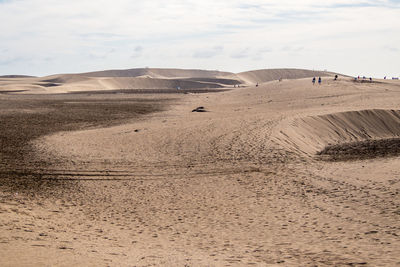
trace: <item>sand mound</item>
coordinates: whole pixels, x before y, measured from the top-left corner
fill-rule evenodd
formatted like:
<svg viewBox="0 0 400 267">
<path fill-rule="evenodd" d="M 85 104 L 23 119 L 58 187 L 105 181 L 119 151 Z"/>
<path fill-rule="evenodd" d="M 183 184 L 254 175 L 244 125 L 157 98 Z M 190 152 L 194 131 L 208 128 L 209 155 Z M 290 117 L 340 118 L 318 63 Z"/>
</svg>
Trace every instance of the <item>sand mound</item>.
<svg viewBox="0 0 400 267">
<path fill-rule="evenodd" d="M 92 88 L 93 84 L 89 78 L 78 75 L 70 74 L 63 74 L 59 75 L 54 75 L 43 77 L 18 77 L 5 79 L 0 79 L 0 93 L 22 93 L 20 92 L 29 93 L 63 93 L 67 91 L 63 89 L 63 86 L 76 86 L 78 89 L 81 85 L 83 89 L 85 87 Z"/>
<path fill-rule="evenodd" d="M 374 109 L 370 110 L 354 111 L 307 117 L 298 119 L 286 124 L 281 130 L 277 136 L 280 144 L 290 149 L 294 148 L 297 152 L 304 153 L 311 155 L 315 154 L 333 156 L 333 159 L 360 158 L 364 158 L 395 153 L 394 145 L 399 141 L 395 139 L 400 137 L 400 110 L 386 110 Z M 388 148 L 388 153 L 382 152 Z"/>
<path fill-rule="evenodd" d="M 204 82 L 192 80 L 168 79 L 144 78 L 137 77 L 139 78 L 105 78 L 100 80 L 100 84 L 104 86 L 104 89 L 133 89 L 137 88 L 144 89 L 172 89 L 179 88 L 183 89 L 192 88 L 219 88 L 223 87 L 221 84 L 209 82 Z"/>
<path fill-rule="evenodd" d="M 118 90 L 135 89 L 139 90 L 154 89 L 193 89 L 216 88 L 221 88 L 225 86 L 218 83 L 204 82 L 192 80 L 170 79 L 145 78 L 143 77 L 132 78 L 128 77 L 106 77 L 104 78 L 87 78 L 87 80 L 83 82 L 69 83 L 64 84 L 60 89 L 70 92 L 75 91 L 90 91 L 95 90 L 99 91 L 104 90 Z"/>
<path fill-rule="evenodd" d="M 149 68 L 134 68 L 136 69 L 118 70 L 109 70 L 93 72 L 83 73 L 81 75 L 89 77 L 138 77 L 143 76 L 153 78 L 211 78 L 222 77 L 227 76 L 233 74 L 228 72 L 212 71 L 205 70 L 183 69 L 171 69 Z"/>
<path fill-rule="evenodd" d="M 332 73 L 328 72 L 319 71 L 315 71 L 302 69 L 264 69 L 262 70 L 257 70 L 239 73 L 235 75 L 245 83 L 251 84 L 267 82 L 280 79 L 280 78 L 285 79 L 297 79 L 310 77 L 321 76 L 332 76 Z"/>
<path fill-rule="evenodd" d="M 81 75 L 71 74 L 62 74 L 60 75 L 53 75 L 45 77 L 43 77 L 40 81 L 40 82 L 47 83 L 74 83 L 79 82 L 86 81 L 88 78 Z"/>
<path fill-rule="evenodd" d="M 40 81 L 40 79 L 33 77 L 4 77 L 4 76 L 0 78 L 0 94 L 5 93 L 10 93 L 31 92 L 42 91 L 43 86 L 37 85 Z"/>
<path fill-rule="evenodd" d="M 192 89 L 201 88 L 215 88 L 228 87 L 239 84 L 251 84 L 267 82 L 281 78 L 286 79 L 294 79 L 318 76 L 330 76 L 333 74 L 326 72 L 297 69 L 272 69 L 258 70 L 234 74 L 229 72 L 211 71 L 207 70 L 179 69 L 140 68 L 139 68 L 135 69 L 121 70 L 110 70 L 95 72 L 83 73 L 75 76 L 90 79 L 100 79 L 95 82 L 98 89 L 155 89 L 188 88 Z"/>
<path fill-rule="evenodd" d="M 143 89 L 197 89 L 229 87 L 235 84 L 240 84 L 240 80 L 219 77 L 230 75 L 230 73 L 215 71 L 191 70 L 169 69 L 130 69 L 128 70 L 113 70 L 76 74 L 53 75 L 31 81 L 26 81 L 26 83 L 33 83 L 35 86 L 54 93 L 60 93 L 81 91 L 104 90 Z"/>
</svg>

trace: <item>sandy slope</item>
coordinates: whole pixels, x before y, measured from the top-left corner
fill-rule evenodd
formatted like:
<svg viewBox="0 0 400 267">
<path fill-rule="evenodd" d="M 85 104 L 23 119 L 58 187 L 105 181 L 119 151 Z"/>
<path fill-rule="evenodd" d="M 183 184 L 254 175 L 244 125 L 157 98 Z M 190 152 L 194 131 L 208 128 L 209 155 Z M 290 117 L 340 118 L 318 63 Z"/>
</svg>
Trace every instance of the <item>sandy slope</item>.
<svg viewBox="0 0 400 267">
<path fill-rule="evenodd" d="M 396 138 L 400 137 L 400 110 L 371 109 L 365 110 L 351 111 L 328 114 L 324 115 L 303 117 L 289 123 L 285 126 L 282 126 L 282 130 L 276 138 L 281 142 L 289 144 L 286 149 L 288 149 L 313 155 L 330 145 L 344 144 L 358 142 L 369 140 L 375 140 L 392 138 Z"/>
<path fill-rule="evenodd" d="M 79 265 L 146 266 L 334 266 L 395 266 L 400 264 L 399 156 L 363 160 L 334 162 L 321 160 L 314 154 L 327 145 L 395 137 L 399 136 L 400 83 L 358 83 L 345 79 L 334 81 L 330 78 L 323 78 L 323 86 L 313 86 L 309 78 L 268 82 L 256 87 L 241 88 L 222 93 L 176 95 L 176 102 L 165 112 L 149 115 L 142 120 L 115 127 L 58 133 L 35 140 L 37 155 L 53 165 L 40 177 L 63 180 L 62 191 L 55 191 L 53 195 L 18 195 L 2 191 L 0 257 L 3 265 L 10 266 L 24 264 Z M 190 110 L 203 105 L 208 112 L 197 113 Z"/>
</svg>

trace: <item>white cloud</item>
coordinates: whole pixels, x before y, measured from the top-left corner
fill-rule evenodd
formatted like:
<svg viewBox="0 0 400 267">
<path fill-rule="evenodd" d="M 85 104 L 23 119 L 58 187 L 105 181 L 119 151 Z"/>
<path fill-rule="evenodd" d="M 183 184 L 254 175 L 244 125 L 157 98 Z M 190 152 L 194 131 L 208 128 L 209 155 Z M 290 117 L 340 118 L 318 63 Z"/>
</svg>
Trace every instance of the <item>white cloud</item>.
<svg viewBox="0 0 400 267">
<path fill-rule="evenodd" d="M 224 48 L 222 47 L 224 46 L 215 46 L 211 48 L 201 48 L 194 53 L 193 56 L 195 58 L 211 58 L 216 56 L 222 53 Z"/>
<path fill-rule="evenodd" d="M 361 71 L 377 75 L 395 72 L 387 75 L 398 75 L 400 56 L 388 48 L 398 47 L 400 24 L 399 14 L 400 2 L 391 0 L 365 0 L 361 1 L 329 0 L 325 1 L 307 0 L 300 1 L 290 0 L 273 1 L 269 0 L 205 0 L 201 1 L 187 0 L 153 0 L 141 1 L 119 0 L 110 1 L 100 0 L 59 1 L 51 0 L 9 0 L 0 2 L 0 31 L 3 37 L 0 46 L 1 56 L 0 74 L 21 73 L 41 75 L 65 72 L 77 72 L 113 68 L 124 68 L 148 66 L 219 69 L 230 71 L 241 71 L 263 67 L 296 67 L 329 69 L 354 75 Z M 363 63 L 354 60 L 349 64 L 348 59 L 357 56 L 362 57 L 366 54 L 375 56 Z"/>
</svg>

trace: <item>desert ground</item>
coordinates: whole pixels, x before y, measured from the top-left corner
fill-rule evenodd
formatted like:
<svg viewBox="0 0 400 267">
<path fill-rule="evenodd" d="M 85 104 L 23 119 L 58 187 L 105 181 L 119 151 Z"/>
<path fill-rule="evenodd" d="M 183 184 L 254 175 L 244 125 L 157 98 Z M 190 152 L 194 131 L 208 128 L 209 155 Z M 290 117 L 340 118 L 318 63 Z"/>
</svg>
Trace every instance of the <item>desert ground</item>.
<svg viewBox="0 0 400 267">
<path fill-rule="evenodd" d="M 342 75 L 335 81 L 332 73 L 290 69 L 282 70 L 264 70 L 235 74 L 226 72 L 164 69 L 137 69 L 44 77 L 0 77 L 0 266 L 334 266 L 400 266 L 400 82 L 389 80 L 358 80 Z M 313 76 L 322 76 L 322 85 L 310 83 Z"/>
</svg>

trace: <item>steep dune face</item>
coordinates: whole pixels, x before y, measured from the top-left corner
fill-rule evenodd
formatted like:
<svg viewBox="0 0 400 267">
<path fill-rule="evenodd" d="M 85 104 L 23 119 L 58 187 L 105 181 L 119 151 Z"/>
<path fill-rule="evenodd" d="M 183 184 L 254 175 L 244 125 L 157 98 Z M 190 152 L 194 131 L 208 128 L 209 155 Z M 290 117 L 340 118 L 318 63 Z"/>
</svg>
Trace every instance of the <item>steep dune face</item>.
<svg viewBox="0 0 400 267">
<path fill-rule="evenodd" d="M 382 144 L 382 140 L 394 140 L 400 137 L 400 110 L 387 110 L 373 109 L 369 110 L 343 112 L 324 115 L 307 117 L 295 120 L 283 126 L 277 138 L 282 146 L 290 147 L 301 153 L 305 153 L 310 155 L 323 154 L 329 147 L 336 146 L 336 151 L 350 145 L 358 147 L 362 143 L 369 146 L 374 145 L 370 142 L 378 142 Z"/>
<path fill-rule="evenodd" d="M 311 77 L 320 76 L 332 76 L 332 74 L 327 72 L 320 71 L 316 71 L 301 69 L 264 69 L 262 70 L 257 70 L 239 73 L 235 75 L 238 77 L 238 78 L 246 83 L 251 84 L 262 83 L 280 79 L 295 79 Z"/>
</svg>

